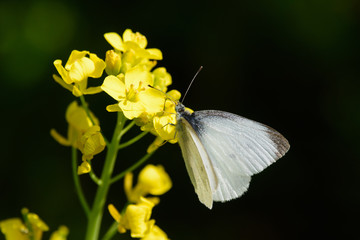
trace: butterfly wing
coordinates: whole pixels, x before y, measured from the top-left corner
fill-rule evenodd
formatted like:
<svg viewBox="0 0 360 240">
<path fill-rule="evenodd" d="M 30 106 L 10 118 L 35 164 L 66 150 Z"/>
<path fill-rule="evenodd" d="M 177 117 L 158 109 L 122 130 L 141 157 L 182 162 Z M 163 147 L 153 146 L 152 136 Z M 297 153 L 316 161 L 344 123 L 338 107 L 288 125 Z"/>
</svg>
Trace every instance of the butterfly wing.
<svg viewBox="0 0 360 240">
<path fill-rule="evenodd" d="M 207 154 L 197 135 L 192 127 L 186 119 L 180 118 L 177 124 L 177 129 L 178 141 L 181 148 L 182 154 L 185 161 L 186 168 L 199 199 L 204 205 L 211 209 L 213 202 L 213 191 L 217 184 L 217 179 Z"/>
<path fill-rule="evenodd" d="M 209 110 L 197 111 L 191 116 L 190 125 L 194 128 L 196 133 L 210 160 L 218 181 L 217 187 L 213 192 L 213 201 L 227 201 L 241 196 L 248 188 L 251 176 L 259 172 L 284 155 L 288 150 L 290 146 L 287 140 L 279 133 L 275 130 L 265 125 L 242 117 L 237 115 L 221 111 Z"/>
</svg>

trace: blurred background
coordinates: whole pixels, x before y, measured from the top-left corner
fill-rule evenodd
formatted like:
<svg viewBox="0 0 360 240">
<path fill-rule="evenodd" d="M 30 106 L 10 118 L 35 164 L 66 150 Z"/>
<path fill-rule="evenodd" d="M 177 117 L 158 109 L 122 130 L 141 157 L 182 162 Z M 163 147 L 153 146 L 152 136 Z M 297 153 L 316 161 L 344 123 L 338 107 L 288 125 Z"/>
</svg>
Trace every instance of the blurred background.
<svg viewBox="0 0 360 240">
<path fill-rule="evenodd" d="M 290 1 L 283 0 L 235 1 L 118 1 L 114 2 L 66 1 L 19 1 L 1 0 L 0 5 L 1 154 L 0 177 L 0 220 L 20 216 L 20 208 L 26 207 L 35 212 L 54 230 L 62 223 L 70 228 L 69 239 L 83 239 L 87 223 L 74 190 L 71 174 L 71 150 L 56 143 L 48 134 L 52 127 L 65 135 L 67 130 L 64 114 L 68 105 L 75 97 L 52 80 L 52 74 L 57 73 L 53 64 L 54 59 L 61 59 L 65 62 L 73 49 L 90 51 L 102 58 L 111 47 L 103 37 L 103 33 L 115 31 L 121 34 L 127 27 L 144 34 L 148 40 L 148 46 L 162 49 L 164 59 L 157 64 L 166 67 L 173 77 L 173 88 L 184 93 L 192 77 L 200 66 L 205 66 L 190 90 L 184 104 L 194 110 L 217 109 L 232 112 L 264 123 L 280 131 L 290 142 L 291 148 L 286 156 L 253 178 L 247 193 L 240 198 L 224 204 L 216 203 L 211 211 L 199 202 L 188 177 L 178 145 L 165 144 L 148 162 L 165 166 L 173 181 L 173 188 L 161 198 L 161 203 L 154 208 L 152 217 L 171 239 L 355 239 L 358 234 L 360 207 L 360 92 L 359 43 L 360 37 L 359 0 L 312 0 Z M 114 102 L 110 97 L 103 93 L 87 98 L 93 111 L 98 117 L 106 134 L 111 134 L 117 114 L 106 113 L 105 106 Z M 148 135 L 142 142 L 122 153 L 116 169 L 117 173 L 142 156 L 153 137 Z M 108 202 L 120 208 L 125 201 L 121 182 L 112 187 Z M 81 179 L 87 196 L 92 199 L 96 187 L 85 175 Z M 100 154 L 94 161 L 96 171 L 100 173 L 104 155 Z M 104 224 L 110 224 L 112 218 L 105 212 Z M 95 85 L 103 80 L 93 80 Z"/>
</svg>

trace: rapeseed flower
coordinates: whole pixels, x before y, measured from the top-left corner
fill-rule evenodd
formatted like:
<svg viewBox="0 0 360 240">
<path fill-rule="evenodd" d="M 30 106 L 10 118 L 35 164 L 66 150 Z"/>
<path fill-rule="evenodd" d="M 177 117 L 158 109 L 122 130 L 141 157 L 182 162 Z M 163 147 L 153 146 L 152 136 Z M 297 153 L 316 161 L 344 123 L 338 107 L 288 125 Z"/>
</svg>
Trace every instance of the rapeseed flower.
<svg viewBox="0 0 360 240">
<path fill-rule="evenodd" d="M 134 238 L 147 239 L 149 240 L 156 236 L 160 238 L 156 239 L 168 239 L 165 233 L 159 227 L 155 225 L 155 220 L 151 219 L 152 208 L 156 205 L 150 200 L 142 197 L 138 203 L 134 204 L 129 204 L 126 208 L 125 212 L 122 216 L 117 209 L 111 204 L 107 207 L 114 220 L 118 222 L 118 233 L 124 233 L 128 230 L 130 231 L 130 235 Z"/>
<path fill-rule="evenodd" d="M 95 155 L 103 151 L 106 145 L 105 141 L 101 133 L 98 119 L 90 112 L 91 119 L 88 116 L 84 108 L 78 105 L 76 101 L 73 101 L 68 107 L 66 113 L 66 119 L 69 125 L 68 128 L 68 134 L 67 139 L 61 135 L 53 128 L 50 132 L 54 139 L 64 146 L 72 146 L 80 150 L 83 154 L 82 158 L 83 162 L 78 169 L 78 174 L 87 173 L 91 171 L 91 166 L 87 161 L 92 159 L 94 155 Z M 91 120 L 92 119 L 94 121 L 94 125 Z"/>
<path fill-rule="evenodd" d="M 67 238 L 68 233 L 69 235 L 69 231 L 67 227 L 65 226 L 60 226 L 57 231 L 53 232 L 49 240 L 66 240 Z"/>
<path fill-rule="evenodd" d="M 126 206 L 126 208 L 121 215 L 112 203 L 107 207 L 111 215 L 118 223 L 118 231 L 124 234 L 127 230 L 131 230 L 131 237 L 136 238 L 147 239 L 149 240 L 158 235 L 160 239 L 167 239 L 166 235 L 159 227 L 155 225 L 155 220 L 151 219 L 152 208 L 160 202 L 159 197 L 148 197 L 149 194 L 154 195 L 161 195 L 167 192 L 172 186 L 171 179 L 162 166 L 156 166 L 149 164 L 139 172 L 136 186 L 133 188 L 133 174 L 131 173 L 126 174 L 124 181 L 124 189 L 127 197 L 130 204 Z"/>
<path fill-rule="evenodd" d="M 31 240 L 29 239 L 37 240 L 41 240 L 43 232 L 50 230 L 46 223 L 41 220 L 37 214 L 33 213 L 29 213 L 28 209 L 25 208 L 21 211 L 24 218 L 24 222 L 19 218 L 13 218 L 5 220 L 0 222 L 0 227 L 2 232 L 5 236 L 7 240 Z"/>
<path fill-rule="evenodd" d="M 123 52 L 132 51 L 134 52 L 136 57 L 140 58 L 144 58 L 158 60 L 162 60 L 162 54 L 160 50 L 155 48 L 150 48 L 146 49 L 147 44 L 147 40 L 145 36 L 138 32 L 134 33 L 131 29 L 126 29 L 123 34 L 122 39 L 118 33 L 112 32 L 104 34 L 105 38 L 108 42 L 115 50 Z"/>
<path fill-rule="evenodd" d="M 94 54 L 87 51 L 83 51 L 73 50 L 64 68 L 61 60 L 55 60 L 54 64 L 57 70 L 61 77 L 53 75 L 54 80 L 60 84 L 60 85 L 69 90 L 76 96 L 78 97 L 84 94 L 95 94 L 101 92 L 101 87 L 87 87 L 89 77 L 94 78 L 100 78 L 105 68 L 105 62 Z"/>
<path fill-rule="evenodd" d="M 124 74 L 120 74 L 117 76 L 112 75 L 105 78 L 103 85 L 101 87 L 105 92 L 118 101 L 118 104 L 110 105 L 107 108 L 108 111 L 122 111 L 126 118 L 131 119 L 139 117 L 143 114 L 153 115 L 158 112 L 162 111 L 165 99 L 163 93 L 153 88 L 149 87 L 153 85 L 153 76 L 141 66 L 139 66 L 129 70 Z"/>
<path fill-rule="evenodd" d="M 142 197 L 145 197 L 149 194 L 158 196 L 163 194 L 170 190 L 172 186 L 171 180 L 169 176 L 161 165 L 156 166 L 151 164 L 146 165 L 140 172 L 138 176 L 137 183 L 135 187 L 133 187 L 133 174 L 129 173 L 125 176 L 124 183 L 124 189 L 129 202 L 138 203 Z M 156 198 L 153 198 L 154 203 L 160 201 Z"/>
</svg>

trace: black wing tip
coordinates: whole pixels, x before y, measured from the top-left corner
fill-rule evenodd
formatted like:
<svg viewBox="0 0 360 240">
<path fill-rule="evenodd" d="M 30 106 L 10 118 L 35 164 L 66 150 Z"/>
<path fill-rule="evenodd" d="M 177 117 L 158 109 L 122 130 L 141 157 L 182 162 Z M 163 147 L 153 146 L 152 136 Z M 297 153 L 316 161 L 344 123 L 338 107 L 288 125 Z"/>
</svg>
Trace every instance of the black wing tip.
<svg viewBox="0 0 360 240">
<path fill-rule="evenodd" d="M 290 147 L 290 145 L 287 139 L 282 135 L 278 132 L 274 130 L 275 131 L 269 131 L 270 138 L 276 146 L 277 150 L 277 153 L 278 159 L 282 157 L 289 151 Z"/>
</svg>

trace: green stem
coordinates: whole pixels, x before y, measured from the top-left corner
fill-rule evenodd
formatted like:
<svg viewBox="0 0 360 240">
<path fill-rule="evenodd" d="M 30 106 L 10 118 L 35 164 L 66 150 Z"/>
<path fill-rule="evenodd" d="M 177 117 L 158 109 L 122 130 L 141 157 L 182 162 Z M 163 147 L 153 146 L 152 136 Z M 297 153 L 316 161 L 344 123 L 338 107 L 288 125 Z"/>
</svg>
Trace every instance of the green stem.
<svg viewBox="0 0 360 240">
<path fill-rule="evenodd" d="M 103 240 L 109 240 L 116 234 L 119 223 L 115 221 L 110 227 L 107 231 L 102 239 Z"/>
<path fill-rule="evenodd" d="M 97 185 L 101 185 L 102 184 L 102 180 L 97 177 L 93 170 L 93 168 L 89 173 L 89 174 L 91 178 Z"/>
<path fill-rule="evenodd" d="M 119 145 L 118 148 L 119 149 L 121 149 L 133 144 L 134 143 L 139 140 L 147 134 L 149 132 L 143 132 L 141 133 L 135 137 L 124 143 Z"/>
<path fill-rule="evenodd" d="M 154 154 L 156 150 L 154 151 L 145 155 L 138 161 L 130 167 L 117 175 L 113 178 L 112 178 L 110 182 L 113 183 L 121 179 L 129 172 L 133 171 L 139 167 L 148 159 Z"/>
<path fill-rule="evenodd" d="M 75 187 L 76 191 L 80 201 L 81 205 L 82 206 L 87 217 L 89 217 L 90 211 L 89 206 L 86 200 L 82 190 L 79 178 L 79 176 L 77 173 L 77 167 L 78 169 L 77 162 L 77 149 L 74 147 L 72 147 L 72 171 Z"/>
<path fill-rule="evenodd" d="M 135 125 L 135 121 L 130 122 L 122 131 L 121 134 L 122 137 L 127 132 Z"/>
<path fill-rule="evenodd" d="M 118 151 L 118 145 L 120 141 L 121 137 L 121 132 L 124 126 L 126 119 L 122 112 L 118 112 L 118 117 L 117 122 L 111 142 L 108 146 L 107 153 L 104 166 L 101 177 L 102 183 L 98 188 L 96 194 L 92 209 L 89 216 L 86 235 L 86 240 L 98 240 L 99 236 L 102 218 L 107 195 L 111 184 L 111 178 L 116 160 Z"/>
</svg>

